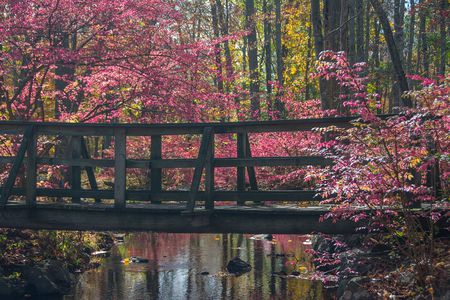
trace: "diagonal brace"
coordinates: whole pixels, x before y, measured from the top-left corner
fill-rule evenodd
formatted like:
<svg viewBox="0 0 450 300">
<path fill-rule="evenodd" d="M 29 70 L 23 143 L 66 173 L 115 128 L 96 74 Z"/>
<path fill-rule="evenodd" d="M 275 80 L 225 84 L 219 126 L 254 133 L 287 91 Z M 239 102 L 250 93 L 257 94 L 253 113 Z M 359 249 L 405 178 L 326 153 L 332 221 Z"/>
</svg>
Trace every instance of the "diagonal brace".
<svg viewBox="0 0 450 300">
<path fill-rule="evenodd" d="M 191 186 L 189 194 L 189 197 L 186 208 L 187 212 L 193 212 L 195 205 L 196 200 L 200 185 L 202 174 L 206 164 L 208 154 L 211 150 L 212 128 L 210 127 L 206 127 L 203 132 L 202 138 L 200 146 L 199 152 Z"/>
<path fill-rule="evenodd" d="M 24 159 L 27 148 L 29 147 L 32 140 L 32 136 L 34 132 L 34 127 L 30 124 L 25 130 L 22 141 L 17 154 L 13 162 L 13 164 L 8 177 L 5 185 L 2 189 L 0 196 L 0 206 L 5 206 L 11 194 L 12 189 L 16 180 L 20 167 Z"/>
</svg>

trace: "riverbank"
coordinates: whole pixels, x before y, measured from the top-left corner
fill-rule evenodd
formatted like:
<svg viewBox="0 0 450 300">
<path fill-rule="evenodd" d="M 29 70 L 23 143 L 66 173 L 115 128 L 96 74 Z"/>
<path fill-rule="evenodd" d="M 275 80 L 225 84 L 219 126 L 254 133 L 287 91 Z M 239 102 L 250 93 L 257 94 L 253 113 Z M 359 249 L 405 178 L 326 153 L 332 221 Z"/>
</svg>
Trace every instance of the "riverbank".
<svg viewBox="0 0 450 300">
<path fill-rule="evenodd" d="M 315 267 L 328 289 L 335 290 L 337 300 L 380 299 L 424 299 L 443 300 L 450 299 L 450 287 L 448 282 L 450 266 L 449 247 L 448 240 L 444 237 L 435 239 L 435 254 L 432 261 L 428 262 L 434 269 L 433 275 L 427 276 L 426 281 L 427 286 L 421 285 L 417 278 L 414 263 L 410 258 L 400 252 L 388 243 L 381 243 L 379 235 L 314 235 L 312 239 L 312 247 Z M 425 291 L 429 294 L 424 297 Z"/>
<path fill-rule="evenodd" d="M 0 229 L 0 250 L 2 254 L 0 258 L 0 299 L 15 299 L 23 297 L 31 297 L 49 295 L 62 295 L 68 292 L 76 281 L 76 274 L 100 266 L 100 257 L 91 254 L 97 251 L 110 249 L 113 244 L 111 236 L 105 233 L 51 231 L 15 230 L 11 229 Z"/>
</svg>

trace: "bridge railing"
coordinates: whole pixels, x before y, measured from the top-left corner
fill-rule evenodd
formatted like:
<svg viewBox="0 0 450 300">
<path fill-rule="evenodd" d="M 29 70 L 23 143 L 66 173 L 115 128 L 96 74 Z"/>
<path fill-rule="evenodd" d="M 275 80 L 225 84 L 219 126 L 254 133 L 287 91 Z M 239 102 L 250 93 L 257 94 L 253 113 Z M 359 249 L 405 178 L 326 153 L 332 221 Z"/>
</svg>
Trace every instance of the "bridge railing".
<svg viewBox="0 0 450 300">
<path fill-rule="evenodd" d="M 248 133 L 309 131 L 317 127 L 335 126 L 340 127 L 351 127 L 350 121 L 355 117 L 273 121 L 258 122 L 167 124 L 93 124 L 18 122 L 14 121 L 0 122 L 0 135 L 4 134 L 22 136 L 22 141 L 15 156 L 0 156 L 0 163 L 12 163 L 6 182 L 1 189 L 0 206 L 6 205 L 11 194 L 25 196 L 27 205 L 31 207 L 36 205 L 36 196 L 59 197 L 71 197 L 73 203 L 80 203 L 82 198 L 95 198 L 97 203 L 104 199 L 114 199 L 115 208 L 125 208 L 127 200 L 151 201 L 156 204 L 166 201 L 186 201 L 186 211 L 193 211 L 197 201 L 204 201 L 206 209 L 214 209 L 214 201 L 236 201 L 240 206 L 246 201 L 312 201 L 318 192 L 309 190 L 273 191 L 259 191 L 254 167 L 271 166 L 325 166 L 331 164 L 330 160 L 317 156 L 277 157 L 251 157 Z M 162 159 L 162 135 L 185 135 L 187 134 L 201 134 L 201 141 L 197 157 L 192 159 Z M 70 167 L 70 189 L 37 188 L 37 165 L 61 165 Z M 194 174 L 189 191 L 163 191 L 162 186 L 162 172 L 163 168 L 194 168 Z M 37 136 L 49 136 L 68 137 L 67 146 L 69 150 L 64 158 L 56 157 L 37 157 Z M 95 159 L 91 158 L 84 139 L 87 136 L 113 136 L 115 141 L 114 159 Z M 128 136 L 151 136 L 150 159 L 127 159 L 126 154 L 126 140 Z M 237 158 L 216 158 L 214 154 L 215 138 L 216 134 L 237 134 Z M 214 170 L 219 167 L 237 167 L 237 188 L 233 191 L 214 190 Z M 126 168 L 144 168 L 150 170 L 150 190 L 131 190 L 126 187 Z M 99 190 L 95 176 L 94 167 L 111 167 L 115 169 L 114 190 Z M 21 165 L 25 166 L 25 182 L 23 188 L 13 188 Z M 81 183 L 81 171 L 83 167 L 86 171 L 90 189 L 83 189 Z M 203 172 L 205 176 L 205 190 L 200 192 L 200 185 Z M 249 179 L 250 191 L 246 190 L 246 171 Z"/>
</svg>

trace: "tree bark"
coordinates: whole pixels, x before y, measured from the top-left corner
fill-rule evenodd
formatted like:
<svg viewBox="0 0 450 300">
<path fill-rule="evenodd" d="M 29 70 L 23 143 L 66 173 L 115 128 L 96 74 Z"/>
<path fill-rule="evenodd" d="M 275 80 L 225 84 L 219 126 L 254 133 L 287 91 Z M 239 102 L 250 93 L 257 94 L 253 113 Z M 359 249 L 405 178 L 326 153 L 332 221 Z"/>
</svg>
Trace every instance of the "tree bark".
<svg viewBox="0 0 450 300">
<path fill-rule="evenodd" d="M 226 8 L 227 12 L 225 15 L 223 4 L 222 6 L 221 0 L 216 0 L 216 6 L 217 6 L 219 22 L 222 35 L 222 36 L 226 36 L 229 34 L 228 13 L 228 1 L 226 1 Z M 224 48 L 225 62 L 227 79 L 228 81 L 232 79 L 234 71 L 233 70 L 233 65 L 230 48 L 228 39 L 224 43 Z M 230 84 L 227 84 L 227 92 L 230 92 Z"/>
<path fill-rule="evenodd" d="M 356 3 L 356 54 L 356 58 L 358 62 L 360 62 L 364 61 L 364 19 L 363 0 L 357 0 Z"/>
<path fill-rule="evenodd" d="M 224 88 L 222 73 L 221 50 L 220 45 L 216 43 L 214 46 L 215 55 L 216 75 L 215 79 L 217 86 L 218 91 L 221 93 L 223 92 Z M 215 38 L 219 38 L 220 35 L 219 30 L 219 26 L 217 8 L 216 2 L 214 0 L 210 0 L 211 16 L 213 31 Z"/>
<path fill-rule="evenodd" d="M 440 3 L 440 40 L 440 63 L 439 72 L 438 70 L 439 75 L 445 76 L 446 66 L 446 58 L 447 54 L 446 43 L 447 39 L 446 26 L 446 19 L 444 13 L 446 11 L 448 4 L 448 0 L 441 0 Z"/>
<path fill-rule="evenodd" d="M 248 45 L 247 44 L 248 50 L 249 69 L 250 85 L 251 111 L 254 117 L 258 118 L 260 113 L 259 89 L 259 74 L 258 69 L 257 46 L 256 26 L 255 17 L 255 11 L 254 0 L 246 0 L 245 4 L 246 24 L 247 30 L 250 32 L 247 37 Z"/>
<path fill-rule="evenodd" d="M 355 38 L 355 1 L 361 1 L 359 0 L 348 0 L 348 12 L 349 10 L 348 17 L 349 17 L 348 24 L 349 29 L 348 32 L 349 32 L 348 37 L 348 58 L 350 63 L 355 63 L 357 59 L 356 51 Z"/>
<path fill-rule="evenodd" d="M 379 0 L 370 0 L 373 8 L 377 15 L 383 29 L 383 33 L 386 41 L 391 58 L 393 66 L 399 85 L 400 91 L 403 93 L 409 90 L 408 83 L 404 71 L 401 58 L 396 45 L 395 42 L 390 24 L 386 14 Z M 403 97 L 402 100 L 403 106 L 411 107 L 412 105 L 411 99 Z"/>
<path fill-rule="evenodd" d="M 420 44 L 421 44 L 418 50 L 420 53 L 421 61 L 419 61 L 419 65 L 420 63 L 422 67 L 422 72 L 424 76 L 428 77 L 429 75 L 429 68 L 428 51 L 428 47 L 426 29 L 426 13 L 422 7 L 421 10 L 419 14 L 419 34 Z M 421 3 L 424 1 L 422 0 L 419 2 Z"/>
<path fill-rule="evenodd" d="M 281 117 L 285 113 L 285 109 L 283 103 L 280 99 L 282 94 L 282 89 L 284 85 L 284 78 L 283 74 L 284 70 L 283 54 L 282 37 L 282 31 L 281 8 L 281 0 L 275 0 L 275 37 L 276 59 L 277 74 L 278 88 L 278 92 L 275 101 L 275 108 Z"/>
<path fill-rule="evenodd" d="M 407 57 L 406 68 L 408 73 L 412 73 L 412 56 L 414 40 L 415 22 L 415 15 L 416 17 L 415 8 L 415 0 L 410 0 L 410 10 L 411 10 L 409 26 L 408 30 L 409 32 L 407 50 Z"/>
<path fill-rule="evenodd" d="M 263 4 L 262 8 L 264 17 L 263 25 L 264 31 L 264 40 L 265 62 L 266 88 L 266 91 L 268 95 L 268 99 L 270 104 L 270 95 L 272 92 L 272 87 L 271 83 L 272 79 L 272 62 L 271 41 L 272 31 L 271 27 L 271 23 L 269 22 L 271 13 L 271 7 L 267 5 L 267 0 L 263 0 Z"/>
<path fill-rule="evenodd" d="M 369 57 L 370 37 L 370 16 L 371 18 L 370 9 L 370 2 L 367 0 L 366 1 L 366 6 L 365 23 L 364 36 L 365 34 L 364 49 L 364 61 L 368 63 Z"/>
<path fill-rule="evenodd" d="M 311 0 L 311 16 L 312 28 L 314 40 L 314 45 L 316 57 L 317 60 L 319 58 L 320 54 L 324 49 L 323 30 L 322 23 L 322 19 L 320 13 L 320 0 Z M 325 84 L 326 84 L 324 79 L 320 78 L 319 83 L 321 103 L 321 108 L 324 110 L 329 109 L 331 106 L 328 100 L 326 95 Z"/>
</svg>

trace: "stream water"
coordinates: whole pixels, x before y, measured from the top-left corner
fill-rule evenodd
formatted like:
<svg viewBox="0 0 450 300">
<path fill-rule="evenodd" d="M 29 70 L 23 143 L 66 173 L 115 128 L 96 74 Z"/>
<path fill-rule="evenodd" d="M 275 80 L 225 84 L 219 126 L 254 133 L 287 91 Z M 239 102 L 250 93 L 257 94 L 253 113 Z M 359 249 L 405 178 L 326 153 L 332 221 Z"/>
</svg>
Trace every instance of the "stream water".
<svg viewBox="0 0 450 300">
<path fill-rule="evenodd" d="M 124 242 L 116 244 L 112 249 L 110 257 L 106 258 L 99 268 L 82 274 L 72 294 L 64 297 L 64 299 L 82 300 L 161 299 L 275 299 L 328 299 L 322 286 L 319 282 L 307 279 L 307 274 L 313 270 L 309 256 L 305 251 L 309 246 L 309 236 L 285 235 L 274 235 L 272 240 L 268 240 L 262 236 L 257 236 L 238 234 L 181 234 L 159 233 L 133 233 L 125 236 Z M 235 255 L 252 265 L 252 270 L 240 276 L 229 275 L 226 271 L 226 265 Z M 135 256 L 148 259 L 148 263 L 124 263 L 123 259 Z M 301 272 L 301 276 L 285 276 L 295 271 Z"/>
</svg>

